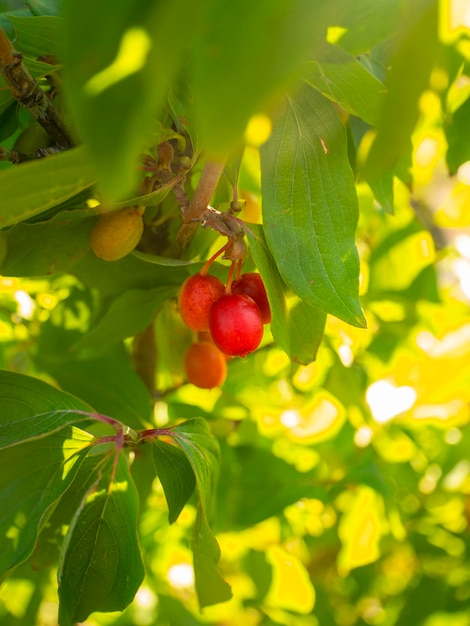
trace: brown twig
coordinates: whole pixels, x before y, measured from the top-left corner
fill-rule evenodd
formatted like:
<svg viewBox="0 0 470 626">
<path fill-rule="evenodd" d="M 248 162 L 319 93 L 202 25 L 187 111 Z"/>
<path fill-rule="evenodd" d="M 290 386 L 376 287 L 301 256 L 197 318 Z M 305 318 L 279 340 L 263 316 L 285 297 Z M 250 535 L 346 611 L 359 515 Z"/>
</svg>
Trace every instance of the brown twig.
<svg viewBox="0 0 470 626">
<path fill-rule="evenodd" d="M 199 219 L 207 208 L 216 188 L 224 168 L 224 162 L 219 162 L 207 161 L 202 172 L 199 182 L 188 208 L 183 216 L 183 222 L 178 231 L 176 238 L 177 245 L 182 252 L 186 249 L 197 227 Z"/>
<path fill-rule="evenodd" d="M 64 150 L 73 147 L 74 141 L 62 117 L 46 94 L 39 86 L 24 65 L 22 54 L 15 50 L 4 31 L 0 27 L 0 71 L 4 78 L 14 97 L 21 105 L 25 107 L 50 136 L 56 146 Z"/>
</svg>

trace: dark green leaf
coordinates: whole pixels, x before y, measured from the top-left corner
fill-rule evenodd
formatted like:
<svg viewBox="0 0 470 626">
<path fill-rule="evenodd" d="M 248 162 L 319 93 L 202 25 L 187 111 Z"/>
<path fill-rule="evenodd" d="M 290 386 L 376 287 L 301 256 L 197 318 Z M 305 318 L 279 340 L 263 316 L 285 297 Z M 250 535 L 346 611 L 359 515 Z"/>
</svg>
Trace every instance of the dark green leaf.
<svg viewBox="0 0 470 626">
<path fill-rule="evenodd" d="M 144 384 L 133 368 L 125 349 L 116 353 L 102 358 L 70 360 L 47 365 L 44 369 L 66 390 L 89 402 L 97 411 L 105 415 L 110 415 L 134 429 L 141 429 L 149 426 L 151 407 L 149 394 Z"/>
<path fill-rule="evenodd" d="M 74 515 L 79 508 L 83 499 L 96 480 L 96 474 L 97 468 L 102 462 L 103 457 L 92 454 L 88 454 L 81 462 L 75 475 L 73 485 L 70 489 L 67 489 L 60 499 L 39 535 L 32 559 L 32 569 L 48 568 L 57 564 L 64 537 Z"/>
<path fill-rule="evenodd" d="M 178 425 L 171 429 L 171 435 L 183 450 L 186 455 L 195 475 L 198 489 L 202 504 L 205 510 L 210 510 L 212 505 L 212 499 L 218 472 L 220 453 L 216 439 L 212 435 L 208 424 L 203 418 L 195 418 L 186 421 Z"/>
<path fill-rule="evenodd" d="M 2 195 L 2 205 L 0 209 L 0 227 L 11 225 L 35 216 L 73 196 L 94 183 L 94 175 L 88 163 L 86 152 L 82 146 L 59 154 L 23 164 L 17 167 L 0 172 L 0 187 Z"/>
<path fill-rule="evenodd" d="M 184 506 L 192 494 L 196 484 L 195 476 L 190 464 L 184 452 L 179 448 L 175 446 L 155 439 L 152 443 L 153 447 L 153 459 L 156 470 L 163 487 L 169 510 L 169 523 L 176 521 Z"/>
<path fill-rule="evenodd" d="M 38 534 L 55 504 L 68 488 L 73 480 L 81 461 L 88 451 L 92 436 L 74 427 L 67 427 L 45 437 L 0 450 L 0 578 L 11 569 L 23 561 L 32 553 Z M 8 401 L 8 393 L 2 388 L 2 413 L 10 414 L 12 403 Z M 27 407 L 28 398 L 24 398 Z"/>
<path fill-rule="evenodd" d="M 323 332 L 326 319 L 325 313 L 296 298 L 290 293 L 280 275 L 276 264 L 267 247 L 263 229 L 252 224 L 247 234 L 249 239 L 251 252 L 265 284 L 272 312 L 271 330 L 275 341 L 288 355 L 291 360 L 298 363 L 307 364 L 314 360 L 323 336 Z"/>
<path fill-rule="evenodd" d="M 59 626 L 72 626 L 77 622 L 83 621 L 94 611 L 106 612 L 123 610 L 133 599 L 142 581 L 144 574 L 137 534 L 138 499 L 125 459 L 121 456 L 114 468 L 114 458 L 111 454 L 96 473 L 96 479 L 83 500 L 72 521 L 64 543 L 58 575 L 59 583 Z"/>
<path fill-rule="evenodd" d="M 16 36 L 14 44 L 15 48 L 24 54 L 34 58 L 44 55 L 52 55 L 60 59 L 62 48 L 62 41 L 63 23 L 61 18 L 53 16 L 23 17 L 17 16 L 9 16 L 9 20 L 13 25 L 16 32 Z"/>
<path fill-rule="evenodd" d="M 73 273 L 88 287 L 96 287 L 105 294 L 119 294 L 129 289 L 149 289 L 161 286 L 172 285 L 176 288 L 180 286 L 188 275 L 188 263 L 175 263 L 171 262 L 163 263 L 161 257 L 157 257 L 157 262 L 153 262 L 149 255 L 143 255 L 139 253 L 129 255 L 120 260 L 113 262 L 108 262 L 97 258 L 91 251 L 72 267 Z"/>
<path fill-rule="evenodd" d="M 346 132 L 331 104 L 311 86 L 304 85 L 295 94 L 286 99 L 278 112 L 271 137 L 261 150 L 263 215 L 266 239 L 272 255 L 275 259 L 282 277 L 302 301 L 319 310 L 334 315 L 355 326 L 363 327 L 365 323 L 358 297 L 359 261 L 355 243 L 355 232 L 358 216 L 357 198 L 351 169 L 348 161 Z"/>
<path fill-rule="evenodd" d="M 62 0 L 29 0 L 28 5 L 32 13 L 37 16 L 42 15 L 48 15 L 59 16 L 61 7 Z"/>
<path fill-rule="evenodd" d="M 81 413 L 87 413 L 91 411 L 90 407 L 80 400 L 41 381 L 27 376 L 5 371 L 0 371 L 0 398 L 2 398 L 2 410 L 0 414 L 0 448 L 9 447 L 27 440 L 43 437 L 68 425 L 88 418 Z"/>
<path fill-rule="evenodd" d="M 357 58 L 343 50 L 340 47 L 325 43 L 317 52 L 314 59 L 307 64 L 302 72 L 304 80 L 320 91 L 324 95 L 331 100 L 339 104 L 348 112 L 359 117 L 370 124 L 375 124 L 379 108 L 380 98 L 385 93 L 385 86 L 359 62 Z"/>
<path fill-rule="evenodd" d="M 71 111 L 90 149 L 91 158 L 98 175 L 100 186 L 107 200 L 121 200 L 137 183 L 139 155 L 150 139 L 153 121 L 161 109 L 171 79 L 179 67 L 181 57 L 196 29 L 199 11 L 196 5 L 188 0 L 154 3 L 138 0 L 132 3 L 103 0 L 97 3 L 92 0 L 74 1 L 64 1 L 65 33 L 65 60 L 68 70 L 66 85 Z"/>
<path fill-rule="evenodd" d="M 93 217 L 87 217 L 84 210 L 60 212 L 50 220 L 33 224 L 18 223 L 6 233 L 8 243 L 9 253 L 2 266 L 2 274 L 6 276 L 38 276 L 50 274 L 54 272 L 65 272 L 90 250 L 90 233 L 95 222 Z"/>
<path fill-rule="evenodd" d="M 220 548 L 209 526 L 207 516 L 211 508 L 219 462 L 219 450 L 217 442 L 210 432 L 209 426 L 205 420 L 196 418 L 182 423 L 171 429 L 171 434 L 184 452 L 195 475 L 197 488 L 200 500 L 193 538 L 193 545 L 195 580 L 196 589 L 200 606 L 203 607 L 230 599 L 231 595 L 230 587 L 222 578 L 217 569 L 217 564 L 220 558 Z"/>
</svg>

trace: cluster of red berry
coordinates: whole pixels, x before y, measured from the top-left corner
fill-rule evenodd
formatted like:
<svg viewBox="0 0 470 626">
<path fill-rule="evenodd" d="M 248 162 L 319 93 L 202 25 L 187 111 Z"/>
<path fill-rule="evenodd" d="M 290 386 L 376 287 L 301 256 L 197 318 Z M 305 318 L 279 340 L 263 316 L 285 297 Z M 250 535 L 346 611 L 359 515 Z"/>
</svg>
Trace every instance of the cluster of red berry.
<svg viewBox="0 0 470 626">
<path fill-rule="evenodd" d="M 183 320 L 188 327 L 199 333 L 199 340 L 190 347 L 185 355 L 185 370 L 188 381 L 202 388 L 212 388 L 221 385 L 226 378 L 226 357 L 245 356 L 254 351 L 260 344 L 263 334 L 263 325 L 271 322 L 271 313 L 264 284 L 259 273 L 244 273 L 232 281 L 230 272 L 226 287 L 216 276 L 207 274 L 204 270 L 188 278 L 182 285 L 179 296 L 179 309 Z"/>
</svg>

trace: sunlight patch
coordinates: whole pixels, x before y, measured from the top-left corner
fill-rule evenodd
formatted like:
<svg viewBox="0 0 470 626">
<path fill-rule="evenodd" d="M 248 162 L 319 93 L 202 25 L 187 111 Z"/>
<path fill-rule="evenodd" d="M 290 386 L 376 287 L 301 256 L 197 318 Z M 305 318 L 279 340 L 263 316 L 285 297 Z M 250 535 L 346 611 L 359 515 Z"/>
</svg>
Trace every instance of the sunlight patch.
<svg viewBox="0 0 470 626">
<path fill-rule="evenodd" d="M 380 423 L 384 423 L 410 409 L 414 404 L 417 397 L 416 391 L 411 386 L 404 386 L 398 387 L 386 380 L 380 380 L 370 385 L 366 392 L 366 401 L 369 406 L 375 420 Z"/>
<path fill-rule="evenodd" d="M 139 71 L 145 64 L 147 56 L 152 44 L 151 39 L 144 29 L 136 27 L 127 30 L 124 34 L 122 38 L 119 50 L 114 61 L 107 67 L 93 76 L 85 85 L 84 89 L 87 94 L 91 96 L 95 96 L 127 77 Z"/>
</svg>

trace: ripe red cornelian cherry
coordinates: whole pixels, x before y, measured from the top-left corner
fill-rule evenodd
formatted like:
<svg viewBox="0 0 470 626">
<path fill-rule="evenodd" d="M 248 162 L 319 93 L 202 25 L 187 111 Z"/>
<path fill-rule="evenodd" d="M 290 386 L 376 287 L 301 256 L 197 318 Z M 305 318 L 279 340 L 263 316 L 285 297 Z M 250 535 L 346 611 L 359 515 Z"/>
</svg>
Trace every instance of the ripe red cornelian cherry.
<svg viewBox="0 0 470 626">
<path fill-rule="evenodd" d="M 227 372 L 226 356 L 212 343 L 203 341 L 192 344 L 185 353 L 184 360 L 184 365 L 186 376 L 188 381 L 198 387 L 205 389 L 211 389 L 222 385 L 225 380 Z"/>
<path fill-rule="evenodd" d="M 231 356 L 245 356 L 255 350 L 260 344 L 263 334 L 263 324 L 260 311 L 253 299 L 244 294 L 225 294 L 212 305 L 209 316 L 209 329 L 215 345 L 225 354 Z"/>
<path fill-rule="evenodd" d="M 260 309 L 263 324 L 267 324 L 270 323 L 272 318 L 271 311 L 262 277 L 259 273 L 243 273 L 240 278 L 233 281 L 231 289 L 232 293 L 245 294 L 252 298 Z"/>
<path fill-rule="evenodd" d="M 197 274 L 189 277 L 185 280 L 180 290 L 178 301 L 180 313 L 183 320 L 189 328 L 195 331 L 204 331 L 209 329 L 209 312 L 213 303 L 224 294 L 224 285 L 216 276 Z"/>
</svg>

